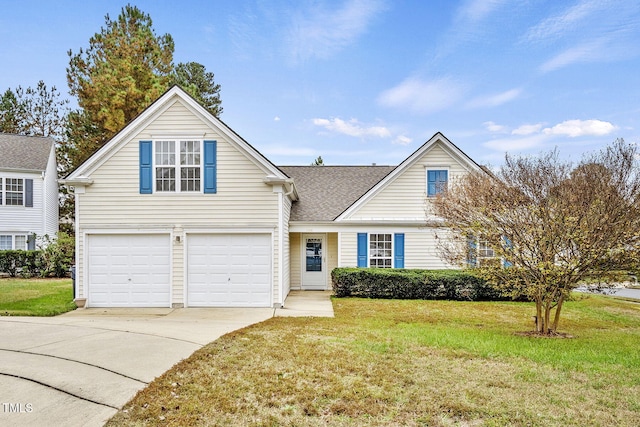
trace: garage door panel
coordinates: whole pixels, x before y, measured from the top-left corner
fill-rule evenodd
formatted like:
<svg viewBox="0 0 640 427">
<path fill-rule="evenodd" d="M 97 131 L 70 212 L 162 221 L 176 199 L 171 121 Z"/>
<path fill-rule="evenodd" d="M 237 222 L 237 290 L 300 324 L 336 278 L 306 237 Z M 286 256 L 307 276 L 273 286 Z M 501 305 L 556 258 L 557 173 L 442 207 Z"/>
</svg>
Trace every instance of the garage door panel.
<svg viewBox="0 0 640 427">
<path fill-rule="evenodd" d="M 147 235 L 141 234 L 131 235 L 92 235 L 88 236 L 89 279 L 88 286 L 89 306 L 98 307 L 170 307 L 170 235 L 156 234 Z"/>
<path fill-rule="evenodd" d="M 189 306 L 233 306 L 237 307 L 270 306 L 271 286 L 271 236 L 267 234 L 198 234 L 188 236 L 187 294 Z"/>
</svg>

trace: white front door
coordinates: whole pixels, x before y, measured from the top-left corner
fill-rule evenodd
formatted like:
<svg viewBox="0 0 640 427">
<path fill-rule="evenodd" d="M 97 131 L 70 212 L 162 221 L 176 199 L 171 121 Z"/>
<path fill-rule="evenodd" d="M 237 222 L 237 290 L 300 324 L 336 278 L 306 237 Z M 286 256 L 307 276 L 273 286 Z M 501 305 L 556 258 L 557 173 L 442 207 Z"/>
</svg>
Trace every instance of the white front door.
<svg viewBox="0 0 640 427">
<path fill-rule="evenodd" d="M 302 290 L 325 290 L 327 278 L 326 272 L 325 239 L 325 234 L 303 234 L 302 251 Z"/>
</svg>

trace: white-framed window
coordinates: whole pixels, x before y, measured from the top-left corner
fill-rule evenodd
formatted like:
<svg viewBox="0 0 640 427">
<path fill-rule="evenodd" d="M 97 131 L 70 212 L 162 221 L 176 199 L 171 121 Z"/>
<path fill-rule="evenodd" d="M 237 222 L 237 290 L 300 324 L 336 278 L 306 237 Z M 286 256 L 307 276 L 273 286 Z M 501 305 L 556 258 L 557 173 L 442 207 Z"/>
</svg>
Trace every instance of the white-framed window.
<svg viewBox="0 0 640 427">
<path fill-rule="evenodd" d="M 449 173 L 448 168 L 442 167 L 430 167 L 426 169 L 427 191 L 427 197 L 434 197 L 443 192 L 447 189 L 449 177 Z"/>
<path fill-rule="evenodd" d="M 494 250 L 491 246 L 489 241 L 487 239 L 481 238 L 478 241 L 478 258 L 494 258 L 495 256 Z"/>
<path fill-rule="evenodd" d="M 392 234 L 369 234 L 369 267 L 390 268 L 393 266 L 393 243 Z"/>
<path fill-rule="evenodd" d="M 0 250 L 9 250 L 13 249 L 13 236 L 11 235 L 0 235 Z"/>
<path fill-rule="evenodd" d="M 24 206 L 24 179 L 20 178 L 4 178 L 4 193 L 5 205 L 10 206 Z"/>
<path fill-rule="evenodd" d="M 0 235 L 0 250 L 28 250 L 28 235 Z"/>
<path fill-rule="evenodd" d="M 155 192 L 201 192 L 202 186 L 202 140 L 156 140 L 154 143 L 154 158 Z"/>
</svg>

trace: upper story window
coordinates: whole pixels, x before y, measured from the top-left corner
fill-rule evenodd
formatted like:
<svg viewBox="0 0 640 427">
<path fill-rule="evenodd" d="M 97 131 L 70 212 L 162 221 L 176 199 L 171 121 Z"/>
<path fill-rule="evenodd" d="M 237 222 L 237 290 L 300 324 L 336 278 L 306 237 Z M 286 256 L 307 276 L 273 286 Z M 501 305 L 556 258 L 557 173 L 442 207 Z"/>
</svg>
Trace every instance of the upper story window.
<svg viewBox="0 0 640 427">
<path fill-rule="evenodd" d="M 19 178 L 5 178 L 5 204 L 9 206 L 24 206 L 24 180 Z"/>
<path fill-rule="evenodd" d="M 448 182 L 448 169 L 427 169 L 427 197 L 434 197 L 442 192 L 446 191 Z"/>
<path fill-rule="evenodd" d="M 202 142 L 195 140 L 188 140 L 174 141 L 165 140 L 161 141 L 155 141 L 154 147 L 155 159 L 155 192 L 201 192 L 202 161 L 201 160 Z"/>
<path fill-rule="evenodd" d="M 18 206 L 33 207 L 33 180 L 20 178 L 0 177 L 0 205 L 11 206 Z"/>
</svg>

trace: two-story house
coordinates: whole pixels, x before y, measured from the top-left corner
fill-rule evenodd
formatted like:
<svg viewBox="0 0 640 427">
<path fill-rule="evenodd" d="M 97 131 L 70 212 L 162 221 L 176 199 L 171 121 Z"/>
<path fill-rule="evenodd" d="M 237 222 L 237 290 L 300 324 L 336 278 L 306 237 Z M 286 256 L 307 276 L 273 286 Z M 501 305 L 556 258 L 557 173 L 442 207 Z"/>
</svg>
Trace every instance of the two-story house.
<svg viewBox="0 0 640 427">
<path fill-rule="evenodd" d="M 265 307 L 282 306 L 290 289 L 330 289 L 330 272 L 334 267 L 451 268 L 438 254 L 438 240 L 447 237 L 447 230 L 425 209 L 430 199 L 444 189 L 452 179 L 473 170 L 479 170 L 479 166 L 439 132 L 397 166 L 277 166 L 178 87 L 171 88 L 62 182 L 75 188 L 76 212 L 76 301 L 91 307 L 153 306 L 166 307 Z"/>
<path fill-rule="evenodd" d="M 35 249 L 35 237 L 47 235 L 54 238 L 58 230 L 58 189 L 55 144 L 53 138 L 34 137 L 0 133 L 0 250 L 15 249 Z"/>
</svg>

